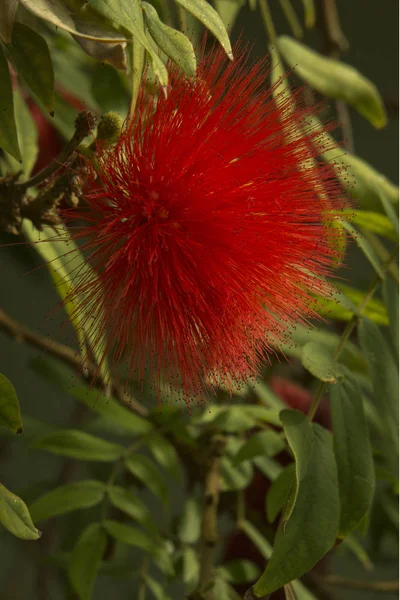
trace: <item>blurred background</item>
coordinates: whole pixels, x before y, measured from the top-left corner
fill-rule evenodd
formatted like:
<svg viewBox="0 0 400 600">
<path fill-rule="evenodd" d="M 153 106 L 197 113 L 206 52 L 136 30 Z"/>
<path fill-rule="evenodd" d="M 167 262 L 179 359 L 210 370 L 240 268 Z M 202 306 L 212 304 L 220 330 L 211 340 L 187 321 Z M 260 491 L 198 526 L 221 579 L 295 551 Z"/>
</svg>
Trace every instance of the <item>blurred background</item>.
<svg viewBox="0 0 400 600">
<path fill-rule="evenodd" d="M 389 124 L 382 130 L 375 129 L 350 107 L 350 113 L 355 152 L 394 182 L 398 182 L 398 16 L 399 7 L 398 0 L 338 0 L 337 5 L 343 31 L 349 43 L 349 50 L 342 55 L 342 60 L 356 68 L 376 85 L 384 100 L 389 118 Z M 39 332 L 76 347 L 75 335 L 58 306 L 58 297 L 51 283 L 48 272 L 32 249 L 25 246 L 12 245 L 18 238 L 3 234 L 0 238 L 0 244 L 11 244 L 0 249 L 0 307 L 12 317 Z M 0 370 L 14 383 L 19 399 L 27 438 L 38 426 L 37 421 L 63 427 L 75 417 L 76 405 L 68 394 L 55 389 L 41 379 L 30 366 L 30 361 L 37 356 L 38 352 L 0 332 Z M 59 458 L 34 450 L 17 437 L 10 437 L 0 434 L 0 465 L 1 479 L 8 487 L 27 501 L 37 496 L 40 490 L 59 476 Z M 0 598 L 10 600 L 41 600 L 40 578 L 44 573 L 39 572 L 31 553 L 41 553 L 42 540 L 34 544 L 19 540 L 1 529 L 0 536 Z M 372 574 L 364 569 L 358 560 L 344 548 L 334 553 L 332 570 L 338 575 L 355 579 L 397 579 L 397 547 L 394 538 L 384 538 L 380 557 Z M 241 10 L 232 33 L 233 39 L 238 38 L 242 30 L 245 40 L 254 40 L 253 56 L 262 56 L 267 50 L 267 41 L 260 16 L 245 6 Z M 353 286 L 365 290 L 371 278 L 371 269 L 361 254 L 350 249 L 345 268 L 339 273 L 344 279 L 351 278 Z M 96 587 L 95 598 L 136 598 L 130 584 L 103 577 Z M 386 594 L 329 587 L 327 598 L 349 600 L 396 598 L 397 594 Z M 276 2 L 270 2 L 277 32 L 290 34 L 287 22 Z M 319 51 L 323 50 L 324 38 L 319 28 L 307 32 L 304 42 Z M 174 490 L 177 512 L 182 501 L 182 487 L 172 482 L 168 483 Z M 171 587 L 170 594 L 174 600 L 183 597 L 181 587 Z M 302 4 L 299 0 L 292 3 L 300 15 Z M 66 590 L 61 588 L 59 598 L 68 598 Z M 81 513 L 77 512 L 74 517 L 78 529 Z"/>
</svg>

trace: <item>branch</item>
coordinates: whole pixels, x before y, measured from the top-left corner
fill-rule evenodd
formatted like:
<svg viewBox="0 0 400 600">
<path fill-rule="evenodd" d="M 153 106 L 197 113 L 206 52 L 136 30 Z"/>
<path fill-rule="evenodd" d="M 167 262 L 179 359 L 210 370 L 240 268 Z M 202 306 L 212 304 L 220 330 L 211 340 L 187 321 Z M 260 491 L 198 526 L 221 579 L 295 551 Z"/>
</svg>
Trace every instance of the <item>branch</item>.
<svg viewBox="0 0 400 600">
<path fill-rule="evenodd" d="M 336 0 L 323 0 L 323 7 L 325 27 L 325 35 L 326 41 L 329 46 L 326 50 L 330 53 L 339 54 L 348 50 L 349 48 L 349 43 L 341 28 L 340 20 L 336 3 Z"/>
<path fill-rule="evenodd" d="M 90 110 L 79 113 L 75 121 L 75 131 L 71 139 L 57 157 L 45 167 L 30 179 L 22 182 L 15 182 L 14 186 L 17 187 L 20 191 L 24 191 L 41 183 L 63 167 L 83 140 L 95 127 L 97 120 L 96 116 Z"/>
<path fill-rule="evenodd" d="M 20 343 L 26 343 L 33 347 L 38 349 L 51 356 L 55 357 L 65 364 L 73 368 L 81 377 L 84 371 L 88 373 L 87 379 L 92 380 L 96 388 L 103 390 L 107 383 L 99 372 L 95 364 L 84 362 L 78 351 L 68 346 L 48 338 L 35 332 L 29 328 L 13 319 L 0 308 L 0 330 Z M 112 391 L 115 396 L 118 400 L 143 417 L 147 417 L 149 413 L 147 409 L 134 399 L 125 391 L 121 385 L 113 384 Z"/>
</svg>

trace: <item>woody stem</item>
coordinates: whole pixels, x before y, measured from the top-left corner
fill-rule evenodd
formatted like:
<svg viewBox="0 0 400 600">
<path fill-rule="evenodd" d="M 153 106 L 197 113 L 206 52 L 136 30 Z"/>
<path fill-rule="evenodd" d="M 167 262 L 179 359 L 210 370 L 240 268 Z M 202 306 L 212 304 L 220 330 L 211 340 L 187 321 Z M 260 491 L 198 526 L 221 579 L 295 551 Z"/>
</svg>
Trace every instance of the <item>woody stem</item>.
<svg viewBox="0 0 400 600">
<path fill-rule="evenodd" d="M 87 111 L 82 111 L 75 120 L 75 131 L 72 137 L 58 156 L 39 172 L 28 180 L 21 182 L 15 182 L 15 187 L 22 192 L 43 182 L 65 165 L 68 160 L 82 141 L 94 128 L 96 124 L 97 118 L 94 113 Z"/>
</svg>

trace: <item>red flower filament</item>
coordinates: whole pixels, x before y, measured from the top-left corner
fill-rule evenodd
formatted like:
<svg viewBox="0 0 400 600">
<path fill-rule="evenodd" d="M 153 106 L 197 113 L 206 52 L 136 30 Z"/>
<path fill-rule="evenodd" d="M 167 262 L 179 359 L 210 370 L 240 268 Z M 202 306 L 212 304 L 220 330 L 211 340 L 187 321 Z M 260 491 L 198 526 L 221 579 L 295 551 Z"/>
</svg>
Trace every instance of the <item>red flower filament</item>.
<svg viewBox="0 0 400 600">
<path fill-rule="evenodd" d="M 98 168 L 85 198 L 88 209 L 73 214 L 86 222 L 76 235 L 85 239 L 84 246 L 101 281 L 86 279 L 75 292 L 83 304 L 89 295 L 97 331 L 108 336 L 108 352 L 116 364 L 126 360 L 130 374 L 140 380 L 150 377 L 158 391 L 165 382 L 179 386 L 186 398 L 204 396 L 214 384 L 245 381 L 254 376 L 274 346 L 281 344 L 290 326 L 313 316 L 309 293 L 324 291 L 319 277 L 329 274 L 335 253 L 332 237 L 336 232 L 330 225 L 333 209 L 339 208 L 340 188 L 330 170 L 309 156 L 317 154 L 318 134 L 300 138 L 295 133 L 309 114 L 306 109 L 286 111 L 284 120 L 267 85 L 268 75 L 263 62 L 247 67 L 245 54 L 227 65 L 222 52 L 214 52 L 200 61 L 196 80 L 191 81 L 174 70 L 168 96 L 153 97 L 142 91 L 133 124 L 126 127 L 115 147 L 98 153 Z"/>
</svg>

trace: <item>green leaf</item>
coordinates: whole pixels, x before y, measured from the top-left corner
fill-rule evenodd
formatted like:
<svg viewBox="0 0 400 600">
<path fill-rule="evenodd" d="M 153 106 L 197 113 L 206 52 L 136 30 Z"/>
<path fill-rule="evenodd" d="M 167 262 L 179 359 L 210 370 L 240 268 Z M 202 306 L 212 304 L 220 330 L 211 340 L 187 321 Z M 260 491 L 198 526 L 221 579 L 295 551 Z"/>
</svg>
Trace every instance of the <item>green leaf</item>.
<svg viewBox="0 0 400 600">
<path fill-rule="evenodd" d="M 260 570 L 257 564 L 245 559 L 236 559 L 224 564 L 219 570 L 228 581 L 234 585 L 238 585 L 252 582 L 260 576 Z"/>
<path fill-rule="evenodd" d="M 368 511 L 372 502 L 375 486 L 374 469 L 372 455 L 364 412 L 361 389 L 353 379 L 348 376 L 343 381 L 332 387 L 330 391 L 333 432 L 334 448 L 338 472 L 340 499 L 340 524 L 339 533 L 340 537 L 345 537 L 357 527 Z"/>
<path fill-rule="evenodd" d="M 11 43 L 8 47 L 9 53 L 18 72 L 24 79 L 33 93 L 37 96 L 50 113 L 54 110 L 54 75 L 51 57 L 45 39 L 35 31 L 22 23 L 16 22 L 13 30 Z"/>
<path fill-rule="evenodd" d="M 156 9 L 150 4 L 146 2 L 140 2 L 146 16 L 147 26 L 151 36 L 159 47 L 173 62 L 177 64 L 184 73 L 189 77 L 194 77 L 196 73 L 196 58 L 193 47 L 189 39 L 182 33 L 164 24 L 159 18 Z"/>
<path fill-rule="evenodd" d="M 133 37 L 131 41 L 130 63 L 131 75 L 132 79 L 131 86 L 132 86 L 131 93 L 131 106 L 134 106 L 137 100 L 140 91 L 142 79 L 143 69 L 145 68 L 146 56 L 146 52 L 144 47 L 137 38 Z M 135 8 L 139 28 L 144 31 L 144 16 L 139 3 L 136 10 Z"/>
<path fill-rule="evenodd" d="M 346 192 L 357 201 L 359 208 L 383 213 L 382 197 L 391 207 L 399 203 L 399 189 L 383 175 L 362 159 L 348 152 L 344 153 L 343 148 L 338 145 L 332 136 L 327 133 L 321 123 L 316 117 L 311 116 L 306 118 L 309 125 L 307 129 L 318 133 L 316 139 L 319 152 L 325 161 L 329 162 L 336 167 L 336 175 Z"/>
<path fill-rule="evenodd" d="M 367 259 L 373 267 L 378 275 L 384 280 L 384 274 L 381 267 L 380 262 L 377 256 L 375 251 L 370 244 L 366 238 L 359 232 L 354 228 L 352 224 L 344 221 L 341 222 L 343 226 L 350 234 L 356 242 L 359 247 Z"/>
<path fill-rule="evenodd" d="M 221 574 L 217 570 L 215 579 L 213 584 L 213 586 L 211 582 L 210 586 L 212 590 L 212 595 L 219 600 L 232 600 L 232 599 L 236 600 L 237 596 L 232 594 L 235 594 L 230 586 L 223 577 L 217 575 Z"/>
<path fill-rule="evenodd" d="M 304 368 L 321 381 L 333 384 L 338 380 L 339 380 L 344 376 L 343 368 L 339 363 L 334 361 L 331 355 L 322 344 L 312 342 L 308 342 L 303 348 L 301 360 Z"/>
<path fill-rule="evenodd" d="M 29 362 L 34 371 L 47 381 L 60 388 L 79 400 L 91 409 L 106 419 L 113 422 L 127 432 L 138 435 L 142 435 L 148 433 L 152 430 L 152 426 L 150 422 L 122 405 L 115 399 L 103 395 L 86 385 L 72 383 L 76 376 L 73 371 L 53 360 L 38 358 L 34 358 Z"/>
<path fill-rule="evenodd" d="M 189 497 L 185 502 L 181 517 L 180 517 L 177 534 L 181 542 L 185 544 L 195 544 L 198 540 L 200 536 L 201 518 L 201 503 L 195 498 Z"/>
<path fill-rule="evenodd" d="M 105 493 L 105 483 L 93 480 L 84 480 L 60 486 L 46 493 L 33 502 L 30 506 L 30 512 L 33 520 L 40 521 L 81 509 L 88 508 L 96 505 L 102 501 Z"/>
<path fill-rule="evenodd" d="M 234 458 L 240 450 L 243 445 L 242 441 L 236 438 L 229 438 L 224 455 L 221 461 L 221 490 L 226 491 L 243 489 L 247 487 L 252 479 L 253 475 L 253 468 L 251 462 L 244 462 L 238 465 L 233 464 Z"/>
<path fill-rule="evenodd" d="M 258 380 L 256 384 L 249 389 L 249 391 L 252 390 L 260 402 L 268 408 L 271 408 L 279 411 L 287 406 L 285 402 L 272 391 L 272 390 L 264 381 Z"/>
<path fill-rule="evenodd" d="M 239 527 L 247 536 L 253 543 L 257 548 L 263 557 L 267 560 L 270 558 L 272 551 L 272 547 L 269 542 L 252 523 L 246 520 L 239 521 Z"/>
<path fill-rule="evenodd" d="M 245 520 L 239 523 L 239 527 L 247 536 L 259 550 L 263 557 L 267 560 L 269 559 L 272 553 L 272 546 L 253 524 Z M 297 600 L 317 600 L 315 596 L 309 592 L 300 581 L 296 580 L 291 582 L 292 585 L 297 595 Z"/>
<path fill-rule="evenodd" d="M 165 503 L 166 503 L 168 498 L 167 489 L 163 475 L 151 459 L 144 455 L 140 454 L 131 454 L 125 461 L 125 467 L 149 489 Z"/>
<path fill-rule="evenodd" d="M 8 429 L 15 433 L 21 434 L 23 430 L 20 408 L 17 395 L 13 386 L 9 380 L 2 374 L 0 374 L 0 426 Z"/>
<path fill-rule="evenodd" d="M 114 538 L 120 542 L 139 548 L 153 555 L 157 555 L 158 549 L 155 543 L 148 535 L 148 534 L 132 526 L 112 520 L 104 520 L 104 529 Z"/>
<path fill-rule="evenodd" d="M 148 508 L 133 492 L 120 486 L 109 486 L 107 492 L 112 505 L 128 515 L 134 520 L 143 525 L 148 524 L 151 519 L 151 516 Z"/>
<path fill-rule="evenodd" d="M 287 21 L 294 35 L 297 39 L 301 39 L 303 36 L 303 30 L 301 25 L 297 17 L 296 11 L 294 9 L 292 5 L 291 0 L 280 0 L 280 4 L 283 11 L 285 15 Z"/>
<path fill-rule="evenodd" d="M 193 588 L 197 585 L 199 577 L 200 569 L 199 561 L 197 551 L 193 548 L 188 546 L 183 549 L 182 556 L 182 578 L 184 583 L 189 587 Z"/>
<path fill-rule="evenodd" d="M 315 5 L 314 0 L 301 0 L 303 1 L 304 13 L 304 22 L 305 26 L 307 29 L 311 29 L 314 27 L 316 18 Z"/>
<path fill-rule="evenodd" d="M 75 4 L 75 10 L 67 10 L 66 3 L 62 0 L 20 0 L 23 5 L 37 16 L 62 29 L 70 33 L 75 36 L 92 41 L 98 41 L 105 45 L 109 46 L 118 42 L 123 43 L 127 42 L 126 38 L 115 32 L 109 25 L 107 26 L 99 21 L 97 13 L 92 7 L 93 2 L 88 6 L 84 6 L 83 14 L 79 20 L 79 12 Z"/>
<path fill-rule="evenodd" d="M 107 62 L 117 69 L 126 69 L 125 47 L 128 40 L 114 29 L 104 16 L 93 6 L 96 2 L 76 2 L 71 0 L 67 3 L 62 0 L 21 0 L 21 3 L 38 17 L 47 21 L 61 30 L 57 38 L 63 37 L 65 41 L 66 36 L 61 36 L 63 30 L 72 34 L 75 40 L 88 55 L 100 61 Z M 67 53 L 71 59 L 71 52 Z"/>
<path fill-rule="evenodd" d="M 233 60 L 232 50 L 228 34 L 220 17 L 214 8 L 205 0 L 176 0 L 179 5 L 180 5 L 200 21 L 201 21 L 206 28 L 216 37 L 224 49 L 230 59 Z"/>
<path fill-rule="evenodd" d="M 399 286 L 390 277 L 386 277 L 383 287 L 384 298 L 389 316 L 390 331 L 395 350 L 396 350 L 397 358 L 399 357 Z"/>
<path fill-rule="evenodd" d="M 23 220 L 22 230 L 35 249 L 46 262 L 55 287 L 61 298 L 68 316 L 76 331 L 81 351 L 85 352 L 86 345 L 90 347 L 90 353 L 93 357 L 105 381 L 110 381 L 110 373 L 106 355 L 107 341 L 103 328 L 94 325 L 100 323 L 104 320 L 104 308 L 101 302 L 93 300 L 86 291 L 88 281 L 100 285 L 97 274 L 85 260 L 77 244 L 71 237 L 67 228 L 61 224 L 57 224 L 57 241 L 54 240 L 54 229 L 45 226 L 40 233 L 30 222 Z M 79 294 L 75 291 L 79 289 Z"/>
<path fill-rule="evenodd" d="M 73 550 L 68 570 L 68 574 L 71 585 L 78 596 L 80 600 L 91 600 L 94 586 L 100 564 L 106 549 L 107 543 L 107 537 L 101 525 L 97 523 L 92 523 L 85 528 L 78 540 Z"/>
<path fill-rule="evenodd" d="M 37 540 L 41 535 L 41 533 L 34 525 L 28 509 L 23 500 L 7 489 L 4 485 L 0 484 L 0 523 L 16 537 L 27 540 Z"/>
<path fill-rule="evenodd" d="M 272 458 L 267 457 L 263 456 L 264 457 L 259 457 L 254 459 L 254 464 L 269 481 L 275 481 L 279 475 L 283 470 L 281 465 L 277 461 Z"/>
<path fill-rule="evenodd" d="M 284 468 L 272 484 L 268 491 L 266 498 L 266 510 L 267 518 L 270 523 L 273 523 L 278 515 L 285 505 L 288 499 L 290 493 L 295 483 L 295 465 L 291 464 Z"/>
<path fill-rule="evenodd" d="M 256 419 L 244 411 L 242 406 L 236 405 L 235 406 L 223 407 L 217 413 L 215 419 L 211 420 L 212 425 L 223 432 L 230 433 L 239 433 L 251 429 L 256 426 Z"/>
<path fill-rule="evenodd" d="M 284 529 L 279 527 L 276 536 L 272 555 L 264 573 L 253 588 L 255 595 L 261 597 L 276 590 L 310 570 L 334 545 L 339 525 L 339 500 L 336 467 L 330 433 L 317 424 L 310 423 L 306 416 L 296 411 L 283 410 L 280 414 L 288 440 L 296 460 L 296 473 L 297 489 L 291 515 L 282 517 L 286 523 Z"/>
<path fill-rule="evenodd" d="M 38 141 L 38 132 L 36 123 L 20 92 L 16 89 L 13 94 L 15 115 L 19 144 L 22 156 L 22 166 L 24 178 L 28 178 L 35 164 L 39 152 Z M 16 172 L 21 171 L 21 163 L 9 156 L 10 169 Z"/>
<path fill-rule="evenodd" d="M 335 99 L 342 100 L 351 105 L 377 128 L 383 128 L 387 123 L 387 117 L 383 102 L 376 86 L 352 67 L 339 61 L 323 56 L 299 42 L 294 40 L 287 36 L 281 36 L 278 40 L 278 47 L 286 62 L 292 67 L 296 65 L 296 73 L 312 87 L 322 94 Z"/>
<path fill-rule="evenodd" d="M 170 596 L 166 594 L 164 587 L 158 581 L 147 575 L 143 578 L 148 588 L 156 600 L 171 600 Z"/>
<path fill-rule="evenodd" d="M 364 299 L 365 295 L 365 291 L 354 288 L 349 285 L 342 283 L 336 283 L 338 289 L 350 302 L 353 306 L 353 312 L 359 316 L 360 316 L 357 310 L 358 304 L 359 306 Z M 368 310 L 375 315 L 380 317 L 387 322 L 388 322 L 386 309 L 383 302 L 377 298 L 371 298 L 367 304 L 364 310 L 363 315 Z"/>
<path fill-rule="evenodd" d="M 291 334 L 291 343 L 284 344 L 281 348 L 285 355 L 289 357 L 295 357 L 301 359 L 303 348 L 308 342 L 313 342 L 323 345 L 325 349 L 332 356 L 332 361 L 340 340 L 340 336 L 330 331 L 314 328 L 309 329 L 306 327 L 298 324 Z M 355 374 L 364 385 L 371 385 L 368 375 L 368 367 L 363 353 L 356 345 L 351 342 L 347 342 L 344 347 L 338 362 L 344 365 Z"/>
<path fill-rule="evenodd" d="M 214 0 L 214 3 L 216 10 L 221 18 L 227 31 L 232 31 L 233 28 L 241 10 L 241 8 L 246 4 L 245 0 Z"/>
<path fill-rule="evenodd" d="M 147 442 L 147 446 L 158 464 L 168 471 L 168 472 L 174 479 L 179 480 L 181 476 L 180 460 L 172 443 L 168 441 L 165 437 L 159 434 L 152 434 Z"/>
<path fill-rule="evenodd" d="M 92 68 L 92 61 L 88 62 L 86 57 L 77 46 L 73 39 L 68 43 L 64 38 L 61 48 L 53 42 L 50 48 L 53 64 L 55 80 L 63 82 L 62 88 L 84 104 L 86 109 L 98 112 L 98 106 L 95 98 L 92 93 L 92 88 L 89 76 L 88 76 Z M 108 65 L 111 70 L 112 68 L 118 77 L 116 69 Z M 55 115 L 58 112 L 56 107 Z"/>
<path fill-rule="evenodd" d="M 247 404 L 239 404 L 223 406 L 210 404 L 201 416 L 195 419 L 194 422 L 201 425 L 207 424 L 228 433 L 238 433 L 243 432 L 256 426 L 258 421 L 280 426 L 279 411 L 277 408 L 267 408 L 263 406 L 259 406 Z"/>
<path fill-rule="evenodd" d="M 355 315 L 359 316 L 358 306 L 365 295 L 365 293 L 348 286 L 338 285 L 339 289 L 335 291 L 329 299 L 321 296 L 316 297 L 316 302 L 313 308 L 320 316 L 327 316 L 330 320 L 334 319 L 349 322 Z M 388 325 L 388 318 L 386 310 L 382 302 L 375 298 L 371 298 L 364 309 L 363 314 L 377 324 L 384 325 Z"/>
<path fill-rule="evenodd" d="M 5 43 L 9 43 L 11 39 L 11 34 L 13 29 L 14 23 L 18 2 L 18 0 L 3 0 L 0 6 L 0 40 Z"/>
<path fill-rule="evenodd" d="M 381 203 L 384 211 L 389 220 L 398 236 L 399 232 L 399 219 L 398 215 L 395 210 L 392 203 L 390 201 L 383 190 L 379 189 L 378 192 L 380 196 Z"/>
<path fill-rule="evenodd" d="M 245 461 L 249 461 L 258 456 L 274 456 L 280 452 L 285 448 L 285 442 L 281 435 L 272 430 L 268 430 L 253 434 L 247 442 L 242 446 L 237 454 L 233 459 L 233 463 L 235 466 Z"/>
<path fill-rule="evenodd" d="M 0 47 L 0 80 L 2 83 L 2 90 L 0 96 L 0 147 L 2 148 L 21 163 L 21 155 L 18 142 L 17 130 L 15 121 L 12 88 L 10 75 L 7 61 L 1 46 Z"/>
<path fill-rule="evenodd" d="M 352 552 L 363 567 L 365 569 L 370 571 L 373 570 L 374 566 L 362 542 L 358 540 L 354 534 L 352 534 L 343 539 L 343 544 Z"/>
<path fill-rule="evenodd" d="M 35 448 L 81 460 L 102 461 L 111 462 L 119 459 L 124 451 L 124 447 L 101 439 L 78 430 L 61 430 L 50 434 L 37 441 L 33 444 Z"/>
<path fill-rule="evenodd" d="M 71 138 L 75 130 L 74 123 L 78 112 L 59 94 L 56 91 L 55 98 L 55 106 L 54 117 L 51 117 L 43 107 L 42 111 L 45 117 L 55 128 L 59 132 L 61 136 L 67 140 Z"/>
<path fill-rule="evenodd" d="M 242 409 L 244 415 L 248 416 L 254 419 L 258 422 L 263 423 L 267 423 L 281 428 L 281 423 L 279 417 L 279 409 L 275 408 L 273 409 L 264 407 L 266 406 L 256 405 L 247 404 L 245 405 L 236 405 L 237 409 Z"/>
<path fill-rule="evenodd" d="M 103 113 L 115 111 L 125 115 L 129 102 L 129 97 L 119 72 L 110 65 L 97 63 L 92 71 L 91 84 L 91 91 L 93 96 Z"/>
<path fill-rule="evenodd" d="M 385 339 L 377 325 L 366 319 L 362 319 L 358 328 L 358 334 L 361 347 L 367 360 L 372 381 L 375 398 L 378 403 L 378 408 L 386 427 L 386 440 L 391 447 L 390 460 L 393 470 L 397 478 L 398 436 L 399 417 L 398 396 L 398 369 L 392 353 Z"/>
<path fill-rule="evenodd" d="M 128 0 L 96 0 L 95 6 L 108 20 L 118 28 L 128 31 L 146 50 L 150 59 L 153 70 L 163 87 L 168 85 L 168 71 L 149 41 L 143 28 L 142 23 L 136 14 L 141 10 L 139 3 Z"/>
<path fill-rule="evenodd" d="M 348 210 L 346 211 L 342 211 L 343 216 L 349 215 L 351 222 L 358 226 L 368 230 L 381 236 L 396 242 L 398 241 L 398 234 L 391 221 L 387 216 L 377 212 L 364 210 Z"/>
</svg>

